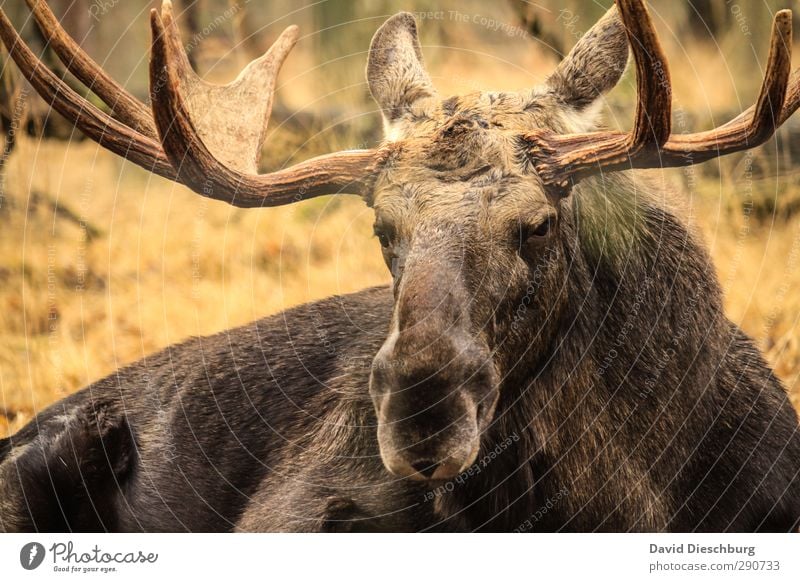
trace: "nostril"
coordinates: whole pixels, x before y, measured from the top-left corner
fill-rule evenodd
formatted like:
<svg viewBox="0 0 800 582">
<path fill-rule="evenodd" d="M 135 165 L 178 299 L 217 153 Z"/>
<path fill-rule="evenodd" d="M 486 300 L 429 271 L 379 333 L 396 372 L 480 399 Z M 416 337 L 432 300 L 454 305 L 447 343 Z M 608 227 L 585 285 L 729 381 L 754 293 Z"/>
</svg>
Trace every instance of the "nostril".
<svg viewBox="0 0 800 582">
<path fill-rule="evenodd" d="M 418 473 L 424 476 L 425 478 L 430 479 L 433 475 L 438 467 L 438 462 L 430 460 L 422 460 L 411 463 L 412 468 Z"/>
</svg>

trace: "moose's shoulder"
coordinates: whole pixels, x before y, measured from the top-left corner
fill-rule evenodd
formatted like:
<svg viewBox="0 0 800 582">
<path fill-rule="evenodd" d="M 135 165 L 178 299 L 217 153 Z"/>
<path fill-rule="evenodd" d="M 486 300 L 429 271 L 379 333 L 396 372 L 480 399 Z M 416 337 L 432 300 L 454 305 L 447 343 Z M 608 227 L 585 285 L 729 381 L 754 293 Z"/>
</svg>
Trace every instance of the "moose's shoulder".
<svg viewBox="0 0 800 582">
<path fill-rule="evenodd" d="M 350 332 L 347 337 L 352 337 L 352 331 L 369 332 L 374 329 L 382 335 L 381 340 L 385 339 L 393 304 L 392 292 L 388 286 L 378 286 L 347 294 L 335 295 L 316 301 L 297 306 L 264 318 L 238 329 L 251 328 L 254 333 L 266 333 L 274 336 L 301 337 L 309 332 L 318 338 L 322 330 Z M 218 334 L 223 336 L 238 330 L 234 329 Z"/>
<path fill-rule="evenodd" d="M 184 386 L 191 386 L 195 392 L 199 386 L 214 388 L 236 385 L 246 388 L 262 387 L 269 382 L 299 387 L 322 383 L 341 374 L 344 369 L 369 367 L 361 364 L 376 353 L 386 334 L 391 314 L 392 296 L 390 288 L 383 286 L 331 297 L 294 307 L 245 325 L 207 336 L 193 337 L 152 354 L 100 381 L 98 385 L 110 383 L 135 390 L 139 393 L 146 387 L 146 392 L 168 399 Z"/>
</svg>

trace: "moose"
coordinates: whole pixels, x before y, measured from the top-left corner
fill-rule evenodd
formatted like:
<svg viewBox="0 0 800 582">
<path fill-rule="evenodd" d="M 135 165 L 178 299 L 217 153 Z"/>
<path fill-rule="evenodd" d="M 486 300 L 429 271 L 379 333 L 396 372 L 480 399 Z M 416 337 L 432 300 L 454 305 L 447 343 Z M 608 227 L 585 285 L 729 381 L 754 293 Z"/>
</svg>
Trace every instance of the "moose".
<svg viewBox="0 0 800 582">
<path fill-rule="evenodd" d="M 800 73 L 791 74 L 791 12 L 775 14 L 765 77 L 756 104 L 723 126 L 699 133 L 672 135 L 670 71 L 643 0 L 620 0 L 583 36 L 542 85 L 517 92 L 482 92 L 440 97 L 424 68 L 414 15 L 399 12 L 381 26 L 370 43 L 367 84 L 382 113 L 386 138 L 376 148 L 329 153 L 265 175 L 257 170 L 278 71 L 299 34 L 290 26 L 267 52 L 225 87 L 199 79 L 186 58 L 169 0 L 151 14 L 150 109 L 119 86 L 66 34 L 43 0 L 26 0 L 43 34 L 69 70 L 107 105 L 109 114 L 83 99 L 38 61 L 0 11 L 0 34 L 18 68 L 50 105 L 101 146 L 202 195 L 240 207 L 277 206 L 332 194 L 358 194 L 375 212 L 374 230 L 392 277 L 391 285 L 324 299 L 209 337 L 193 338 L 139 361 L 50 406 L 17 433 L 0 441 L 0 530 L 22 531 L 795 531 L 800 523 L 800 424 L 785 390 L 753 343 L 723 312 L 720 286 L 704 244 L 681 210 L 685 204 L 640 169 L 687 166 L 762 145 L 800 105 Z M 635 66 L 638 99 L 630 132 L 602 130 L 598 106 L 624 73 L 631 52 Z"/>
</svg>

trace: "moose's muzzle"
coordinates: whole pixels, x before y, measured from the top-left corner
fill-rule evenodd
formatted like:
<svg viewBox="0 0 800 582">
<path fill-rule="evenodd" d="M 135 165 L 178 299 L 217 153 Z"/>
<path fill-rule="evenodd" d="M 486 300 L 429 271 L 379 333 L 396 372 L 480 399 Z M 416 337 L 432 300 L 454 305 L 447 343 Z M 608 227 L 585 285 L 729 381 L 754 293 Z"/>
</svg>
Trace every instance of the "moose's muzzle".
<svg viewBox="0 0 800 582">
<path fill-rule="evenodd" d="M 470 330 L 470 318 L 466 311 L 468 303 L 451 276 L 444 285 L 442 270 L 429 269 L 413 278 L 413 293 L 399 293 L 392 331 L 374 360 L 370 383 L 370 392 L 378 417 L 378 440 L 384 465 L 394 474 L 420 480 L 453 478 L 466 469 L 475 461 L 480 447 L 480 435 L 492 419 L 499 392 L 490 350 L 484 341 Z"/>
</svg>

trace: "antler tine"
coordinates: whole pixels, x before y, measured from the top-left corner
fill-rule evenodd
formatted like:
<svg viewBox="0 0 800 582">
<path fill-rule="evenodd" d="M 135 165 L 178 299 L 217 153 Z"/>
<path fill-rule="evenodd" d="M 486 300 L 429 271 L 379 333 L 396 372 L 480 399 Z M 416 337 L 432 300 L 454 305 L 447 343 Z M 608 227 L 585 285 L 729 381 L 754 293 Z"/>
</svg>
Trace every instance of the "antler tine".
<svg viewBox="0 0 800 582">
<path fill-rule="evenodd" d="M 81 48 L 63 28 L 44 0 L 26 0 L 42 34 L 67 69 L 82 83 L 97 95 L 111 110 L 114 117 L 146 136 L 153 138 L 158 138 L 148 107 L 139 101 L 112 78 L 88 55 Z"/>
<path fill-rule="evenodd" d="M 557 135 L 535 131 L 523 136 L 530 143 L 529 156 L 543 183 L 565 191 L 569 183 L 603 170 L 611 171 L 629 168 L 649 168 L 685 166 L 761 145 L 800 107 L 800 69 L 791 77 L 792 18 L 790 9 L 779 11 L 774 18 L 767 67 L 757 103 L 731 121 L 713 130 L 691 134 L 670 135 L 670 111 L 671 91 L 666 64 L 647 10 L 642 0 L 616 0 L 625 26 L 636 64 L 638 96 L 636 118 L 633 130 L 628 134 L 611 131 L 569 135 Z"/>
<path fill-rule="evenodd" d="M 215 145 L 219 152 L 230 156 L 230 151 L 220 147 L 213 132 L 203 136 L 195 125 L 200 119 L 190 111 L 188 99 L 202 99 L 202 93 L 185 95 L 184 90 L 207 91 L 210 86 L 193 87 L 181 55 L 182 47 L 177 39 L 177 31 L 173 26 L 169 2 L 165 2 L 162 16 L 155 10 L 151 10 L 152 48 L 150 73 L 151 77 L 151 95 L 155 120 L 165 152 L 177 171 L 180 180 L 198 193 L 242 207 L 274 206 L 344 190 L 359 191 L 367 185 L 370 176 L 382 161 L 384 154 L 375 150 L 361 150 L 341 152 L 315 158 L 274 173 L 262 175 L 241 171 L 242 160 L 223 163 L 212 149 Z M 288 50 L 284 42 L 278 46 L 278 66 Z M 246 83 L 246 72 L 256 70 L 258 64 L 249 66 L 235 83 Z M 257 128 L 256 150 L 260 148 L 264 127 Z M 241 115 L 234 103 L 233 112 Z M 267 83 L 270 90 L 274 80 Z"/>
<path fill-rule="evenodd" d="M 667 62 L 648 11 L 641 0 L 617 0 L 617 7 L 626 30 L 629 44 L 633 53 L 636 67 L 637 93 L 637 102 L 635 120 L 628 145 L 628 153 L 632 154 L 648 146 L 662 146 L 668 139 L 671 132 L 671 83 Z"/>
<path fill-rule="evenodd" d="M 55 109 L 94 141 L 117 154 L 153 172 L 172 180 L 176 179 L 176 174 L 157 142 L 141 134 L 109 116 L 80 96 L 47 68 L 33 53 L 19 36 L 3 10 L 0 8 L 0 35 L 11 56 L 25 77 L 42 97 Z"/>
<path fill-rule="evenodd" d="M 776 129 L 796 110 L 800 100 L 800 75 L 795 75 L 795 86 L 792 94 L 787 98 L 791 68 L 792 30 L 792 14 L 790 10 L 782 10 L 774 16 L 767 67 L 756 104 L 730 122 L 712 130 L 693 134 L 673 136 L 665 146 L 665 165 L 686 165 L 678 162 L 691 155 L 693 164 L 760 145 L 772 136 Z"/>
<path fill-rule="evenodd" d="M 780 11 L 775 14 L 771 33 L 770 48 L 767 66 L 757 102 L 753 119 L 748 129 L 755 139 L 768 139 L 778 127 L 780 112 L 785 101 L 791 70 L 792 46 L 792 13 L 789 9 Z"/>
<path fill-rule="evenodd" d="M 628 134 L 617 132 L 601 132 L 560 136 L 535 130 L 523 137 L 530 143 L 529 155 L 543 183 L 565 190 L 571 181 L 605 167 L 624 165 L 634 156 L 646 150 L 653 150 L 667 141 L 671 131 L 671 84 L 666 60 L 650 16 L 642 0 L 617 0 L 617 6 L 626 31 L 636 65 L 637 93 L 637 106 L 633 130 Z"/>
<path fill-rule="evenodd" d="M 163 34 L 168 53 L 168 61 L 174 70 L 179 89 L 194 126 L 205 145 L 217 159 L 233 169 L 256 175 L 261 150 L 271 112 L 276 79 L 281 66 L 296 43 L 299 34 L 296 26 L 290 26 L 284 31 L 265 54 L 248 65 L 233 82 L 226 85 L 216 85 L 202 81 L 192 68 L 180 38 L 180 31 L 174 17 L 171 1 L 165 0 L 162 5 L 161 17 L 163 24 Z"/>
</svg>

